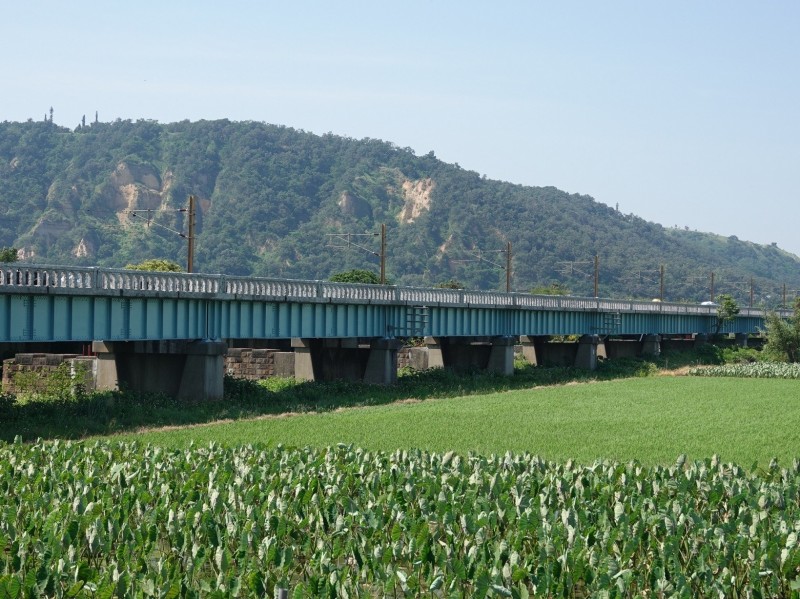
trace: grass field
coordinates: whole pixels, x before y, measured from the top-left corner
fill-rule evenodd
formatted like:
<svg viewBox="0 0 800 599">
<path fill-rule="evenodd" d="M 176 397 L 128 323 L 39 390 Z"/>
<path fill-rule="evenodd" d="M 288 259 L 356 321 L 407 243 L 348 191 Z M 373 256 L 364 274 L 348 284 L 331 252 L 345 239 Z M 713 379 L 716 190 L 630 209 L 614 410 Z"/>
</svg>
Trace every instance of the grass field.
<svg viewBox="0 0 800 599">
<path fill-rule="evenodd" d="M 483 395 L 347 409 L 330 413 L 294 415 L 167 430 L 154 430 L 125 437 L 165 445 L 205 444 L 214 441 L 230 445 L 259 442 L 295 446 L 323 446 L 342 443 L 373 449 L 391 450 L 414 447 L 427 450 L 488 453 L 530 452 L 552 460 L 575 459 L 584 463 L 603 458 L 622 460 L 636 459 L 646 464 L 671 464 L 679 454 L 687 454 L 691 461 L 717 454 L 725 461 L 732 461 L 749 468 L 755 464 L 765 465 L 775 456 L 783 465 L 800 456 L 800 386 L 798 381 L 680 377 L 652 377 L 556 386 Z"/>
</svg>

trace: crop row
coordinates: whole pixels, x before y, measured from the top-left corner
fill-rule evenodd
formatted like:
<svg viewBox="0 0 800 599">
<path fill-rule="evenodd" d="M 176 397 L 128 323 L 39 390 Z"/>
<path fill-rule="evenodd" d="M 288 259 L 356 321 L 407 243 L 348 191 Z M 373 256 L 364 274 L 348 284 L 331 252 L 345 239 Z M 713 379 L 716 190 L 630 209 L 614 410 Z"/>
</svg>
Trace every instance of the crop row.
<svg viewBox="0 0 800 599">
<path fill-rule="evenodd" d="M 800 462 L 784 469 L 775 463 L 753 474 L 716 459 L 649 468 L 637 464 L 603 461 L 587 466 L 547 462 L 530 455 L 466 456 L 409 451 L 382 453 L 341 446 L 321 450 L 255 446 L 228 448 L 217 445 L 176 450 L 136 444 L 54 442 L 0 445 L 0 596 L 271 596 L 276 588 L 289 588 L 292 596 L 572 596 L 789 596 L 800 582 Z"/>
<path fill-rule="evenodd" d="M 694 367 L 688 370 L 688 375 L 699 376 L 753 378 L 769 378 L 800 379 L 800 364 L 796 363 L 784 363 L 754 362 L 756 363 L 736 364 L 729 364 L 713 366 L 704 366 Z"/>
</svg>

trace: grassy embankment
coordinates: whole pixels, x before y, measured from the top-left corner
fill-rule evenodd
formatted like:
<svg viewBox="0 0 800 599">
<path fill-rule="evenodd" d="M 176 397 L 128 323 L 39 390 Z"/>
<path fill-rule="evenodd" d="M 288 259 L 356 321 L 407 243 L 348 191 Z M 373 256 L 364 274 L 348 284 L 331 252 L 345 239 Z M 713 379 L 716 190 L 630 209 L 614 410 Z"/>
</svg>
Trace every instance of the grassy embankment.
<svg viewBox="0 0 800 599">
<path fill-rule="evenodd" d="M 784 463 L 800 455 L 800 411 L 796 381 L 674 377 L 653 377 L 655 364 L 638 361 L 607 362 L 594 374 L 574 369 L 518 367 L 514 377 L 430 371 L 403 376 L 397 386 L 387 388 L 348 383 L 309 384 L 275 380 L 259 384 L 227 379 L 225 400 L 217 403 L 186 405 L 160 396 L 138 396 L 128 393 L 81 395 L 67 399 L 23 398 L 0 405 L 0 439 L 71 438 L 105 435 L 126 434 L 143 441 L 171 445 L 217 441 L 232 445 L 259 442 L 297 446 L 320 446 L 343 443 L 384 450 L 415 447 L 427 450 L 492 453 L 529 451 L 554 460 L 636 459 L 649 464 L 671 464 L 680 453 L 697 459 L 717 454 L 748 467 L 757 462 L 763 464 L 775 456 Z"/>
<path fill-rule="evenodd" d="M 690 459 L 702 459 L 715 454 L 749 468 L 756 462 L 765 466 L 774 456 L 785 465 L 800 456 L 800 405 L 797 381 L 768 379 L 736 379 L 681 377 L 650 377 L 584 384 L 555 386 L 421 402 L 396 404 L 318 414 L 308 414 L 221 423 L 208 426 L 144 432 L 131 435 L 145 442 L 167 445 L 205 444 L 212 441 L 233 445 L 259 442 L 297 446 L 323 446 L 341 443 L 354 444 L 369 449 L 393 450 L 412 447 L 441 452 L 452 450 L 462 453 L 531 452 L 559 462 L 572 458 L 584 463 L 603 458 L 622 460 L 636 459 L 646 464 L 672 464 L 679 454 L 688 454 Z"/>
</svg>

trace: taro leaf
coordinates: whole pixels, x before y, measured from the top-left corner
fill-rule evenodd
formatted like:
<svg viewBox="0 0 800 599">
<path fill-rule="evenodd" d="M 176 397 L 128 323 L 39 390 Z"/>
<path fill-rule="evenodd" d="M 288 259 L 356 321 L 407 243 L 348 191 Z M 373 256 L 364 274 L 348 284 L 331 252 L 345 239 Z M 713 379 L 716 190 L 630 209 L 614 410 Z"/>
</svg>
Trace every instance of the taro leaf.
<svg viewBox="0 0 800 599">
<path fill-rule="evenodd" d="M 407 582 L 407 575 L 402 569 L 398 569 L 395 573 L 397 577 L 400 581 L 404 588 Z"/>
<path fill-rule="evenodd" d="M 163 596 L 163 599 L 175 599 L 180 596 L 181 590 L 181 585 L 179 580 L 174 580 L 169 587 L 167 591 Z M 235 582 L 239 583 L 238 578 Z"/>
<path fill-rule="evenodd" d="M 481 570 L 477 577 L 475 581 L 475 589 L 474 596 L 478 598 L 485 597 L 488 592 L 490 582 L 488 573 L 484 570 Z"/>
<path fill-rule="evenodd" d="M 400 527 L 399 523 L 395 522 L 391 532 L 391 538 L 393 542 L 399 541 L 402 537 L 403 532 L 401 527 Z"/>
<path fill-rule="evenodd" d="M 619 523 L 621 517 L 624 515 L 625 511 L 624 505 L 620 502 L 616 502 L 614 509 L 614 518 L 616 523 Z"/>
<path fill-rule="evenodd" d="M 81 580 L 78 580 L 67 590 L 65 596 L 69 598 L 78 596 L 78 595 L 85 585 L 85 581 Z"/>
<path fill-rule="evenodd" d="M 794 547 L 797 543 L 797 535 L 794 531 L 787 536 L 785 547 L 786 545 L 786 548 L 790 548 Z"/>
<path fill-rule="evenodd" d="M 294 590 L 291 597 L 294 599 L 304 599 L 311 594 L 307 592 L 307 590 L 304 584 L 301 582 L 294 587 Z"/>
<path fill-rule="evenodd" d="M 504 597 L 511 597 L 513 596 L 511 591 L 500 585 L 492 584 L 490 587 L 494 594 Z"/>
<path fill-rule="evenodd" d="M 22 587 L 21 581 L 17 577 L 5 576 L 0 579 L 0 596 L 4 599 L 7 597 L 10 599 L 17 599 L 20 595 Z"/>
<path fill-rule="evenodd" d="M 254 571 L 249 574 L 247 581 L 248 588 L 253 596 L 263 596 L 266 590 L 261 572 Z"/>
<path fill-rule="evenodd" d="M 100 587 L 94 595 L 94 599 L 112 599 L 114 595 L 115 587 L 114 583 L 110 583 L 102 587 Z"/>
</svg>

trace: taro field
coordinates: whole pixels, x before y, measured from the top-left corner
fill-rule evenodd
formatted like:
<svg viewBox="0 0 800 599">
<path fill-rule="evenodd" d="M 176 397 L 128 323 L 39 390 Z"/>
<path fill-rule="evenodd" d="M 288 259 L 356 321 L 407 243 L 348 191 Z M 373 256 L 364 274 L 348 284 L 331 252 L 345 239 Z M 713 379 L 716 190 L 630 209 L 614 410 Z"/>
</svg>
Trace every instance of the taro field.
<svg viewBox="0 0 800 599">
<path fill-rule="evenodd" d="M 771 464 L 749 472 L 715 458 L 691 462 L 681 458 L 670 467 L 598 460 L 587 465 L 551 462 L 523 453 L 487 456 L 417 451 L 366 451 L 349 446 L 297 449 L 251 445 L 227 447 L 216 444 L 169 449 L 132 442 L 51 442 L 0 444 L 0 597 L 273 597 L 285 590 L 292 597 L 788 597 L 800 588 L 800 463 Z"/>
</svg>

